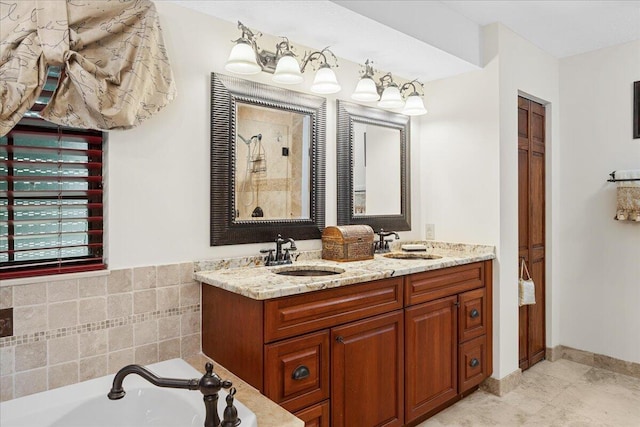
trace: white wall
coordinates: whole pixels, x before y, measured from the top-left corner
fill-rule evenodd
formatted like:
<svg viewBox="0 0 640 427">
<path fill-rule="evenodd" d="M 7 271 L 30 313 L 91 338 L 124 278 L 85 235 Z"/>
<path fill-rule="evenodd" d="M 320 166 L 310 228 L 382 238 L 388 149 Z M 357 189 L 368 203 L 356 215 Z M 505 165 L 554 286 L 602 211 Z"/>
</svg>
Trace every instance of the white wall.
<svg viewBox="0 0 640 427">
<path fill-rule="evenodd" d="M 494 307 L 498 307 L 501 365 L 501 372 L 510 373 L 518 368 L 518 308 L 517 304 L 518 252 L 518 163 L 517 96 L 522 94 L 546 105 L 546 139 L 545 143 L 546 177 L 546 239 L 545 243 L 546 283 L 546 338 L 547 348 L 558 344 L 558 329 L 561 325 L 558 321 L 558 288 L 557 273 L 559 240 L 556 231 L 560 207 L 557 189 L 560 183 L 560 133 L 559 108 L 560 102 L 558 60 L 502 25 L 497 25 L 500 63 L 500 243 L 498 249 L 499 259 L 495 273 L 498 277 L 498 299 L 494 299 Z"/>
<path fill-rule="evenodd" d="M 178 94 L 176 100 L 154 117 L 133 130 L 108 132 L 106 180 L 107 194 L 107 258 L 110 269 L 183 262 L 204 259 L 256 254 L 269 243 L 215 247 L 209 247 L 210 119 L 210 72 L 224 72 L 224 64 L 234 41 L 239 34 L 235 23 L 227 22 L 166 2 L 156 2 L 168 53 L 176 79 Z M 336 224 L 336 196 L 335 97 L 328 96 L 327 108 L 326 225 Z M 336 97 L 348 100 L 358 80 L 359 65 L 341 59 L 337 73 L 343 89 Z M 301 241 L 298 247 L 303 250 L 320 248 L 320 240 Z M 274 86 L 270 74 L 262 73 L 247 78 Z M 293 89 L 307 92 L 314 74 L 306 72 L 304 83 Z M 276 39 L 265 35 L 261 39 L 261 46 L 275 46 Z M 421 237 L 411 232 L 401 233 L 402 238 Z M 416 207 L 411 211 L 416 222 L 419 217 L 419 211 Z M 299 52 L 304 52 L 305 47 L 296 45 Z M 411 131 L 419 133 L 414 123 Z M 419 191 L 417 184 L 412 190 Z"/>
<path fill-rule="evenodd" d="M 435 236 L 437 240 L 497 244 L 499 235 L 499 139 L 498 60 L 496 57 L 482 69 L 445 79 L 429 82 L 425 86 L 427 115 L 422 118 L 420 176 L 422 191 L 419 201 L 423 217 L 421 222 L 435 225 Z"/>
<path fill-rule="evenodd" d="M 551 104 L 548 110 L 547 138 L 547 246 L 548 266 L 547 289 L 547 343 L 557 342 L 557 301 L 551 267 L 554 263 L 557 238 L 551 234 L 557 217 L 558 204 L 554 198 L 559 158 L 556 151 L 559 139 L 558 113 L 559 97 L 557 60 L 500 24 L 492 24 L 483 29 L 485 66 L 482 70 L 426 84 L 428 114 L 423 120 L 421 166 L 423 223 L 433 223 L 436 227 L 436 238 L 440 240 L 477 242 L 497 245 L 497 258 L 494 264 L 494 377 L 501 378 L 518 369 L 518 317 L 517 294 L 518 260 L 518 227 L 517 98 L 519 93 L 526 93 Z"/>
<path fill-rule="evenodd" d="M 560 60 L 562 141 L 561 152 L 562 163 L 560 197 L 563 208 L 560 215 L 561 263 L 557 266 L 562 286 L 561 343 L 568 346 L 640 363 L 640 239 L 640 224 L 614 221 L 616 190 L 615 184 L 607 183 L 608 174 L 615 170 L 640 168 L 640 139 L 632 139 L 632 82 L 640 80 L 640 42 L 633 42 Z"/>
</svg>

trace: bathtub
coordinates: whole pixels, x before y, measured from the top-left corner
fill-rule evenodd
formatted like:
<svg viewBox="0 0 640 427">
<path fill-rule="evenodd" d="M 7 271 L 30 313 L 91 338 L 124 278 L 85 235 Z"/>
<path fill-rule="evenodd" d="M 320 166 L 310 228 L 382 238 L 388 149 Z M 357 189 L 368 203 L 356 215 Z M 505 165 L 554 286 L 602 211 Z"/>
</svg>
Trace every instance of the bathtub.
<svg viewBox="0 0 640 427">
<path fill-rule="evenodd" d="M 119 400 L 112 401 L 107 398 L 114 375 L 103 377 L 7 401 L 0 404 L 0 426 L 5 427 L 130 427 L 153 426 L 180 427 L 204 427 L 205 410 L 202 394 L 198 391 L 155 387 L 137 375 L 128 375 L 122 384 L 127 396 Z M 203 374 L 181 359 L 174 359 L 146 366 L 159 377 L 186 378 L 200 378 Z M 242 395 L 236 395 L 235 406 L 242 421 L 240 427 L 258 427 L 255 415 L 239 401 Z M 226 403 L 225 398 L 227 394 L 223 389 L 219 394 L 218 411 L 221 418 Z"/>
</svg>

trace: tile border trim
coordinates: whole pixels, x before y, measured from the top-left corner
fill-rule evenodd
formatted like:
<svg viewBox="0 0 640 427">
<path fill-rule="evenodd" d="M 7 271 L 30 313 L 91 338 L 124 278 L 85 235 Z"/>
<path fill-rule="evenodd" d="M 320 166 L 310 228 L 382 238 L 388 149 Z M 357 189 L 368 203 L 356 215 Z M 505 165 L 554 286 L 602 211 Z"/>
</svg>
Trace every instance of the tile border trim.
<svg viewBox="0 0 640 427">
<path fill-rule="evenodd" d="M 196 313 L 201 311 L 200 303 L 188 306 L 173 308 L 132 315 L 79 325 L 37 332 L 14 336 L 0 338 L 0 348 L 8 347 L 69 336 L 82 334 L 87 332 L 103 330 L 158 319 L 177 316 L 188 313 Z"/>
</svg>

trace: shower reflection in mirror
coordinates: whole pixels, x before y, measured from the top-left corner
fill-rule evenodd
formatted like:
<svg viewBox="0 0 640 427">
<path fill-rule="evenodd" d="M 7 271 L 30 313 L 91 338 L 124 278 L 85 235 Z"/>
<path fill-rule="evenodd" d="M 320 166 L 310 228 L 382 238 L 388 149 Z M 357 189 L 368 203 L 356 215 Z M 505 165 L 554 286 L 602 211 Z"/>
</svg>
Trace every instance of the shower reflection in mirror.
<svg viewBox="0 0 640 427">
<path fill-rule="evenodd" d="M 353 216 L 372 215 L 398 215 L 401 211 L 401 141 L 399 129 L 353 121 Z"/>
<path fill-rule="evenodd" d="M 310 119 L 309 115 L 271 108 L 267 108 L 239 102 L 237 106 L 236 171 L 235 196 L 236 220 L 310 219 Z"/>
</svg>

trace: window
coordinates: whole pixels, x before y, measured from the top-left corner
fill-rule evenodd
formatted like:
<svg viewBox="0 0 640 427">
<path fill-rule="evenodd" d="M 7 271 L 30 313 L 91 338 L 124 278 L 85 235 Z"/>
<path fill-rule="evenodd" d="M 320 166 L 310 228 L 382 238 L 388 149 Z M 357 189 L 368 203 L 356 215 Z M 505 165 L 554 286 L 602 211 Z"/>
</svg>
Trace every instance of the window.
<svg viewBox="0 0 640 427">
<path fill-rule="evenodd" d="M 106 268 L 103 262 L 102 146 L 104 135 L 100 131 L 66 128 L 57 126 L 33 116 L 24 118 L 10 133 L 0 139 L 0 279 L 94 270 Z"/>
</svg>

